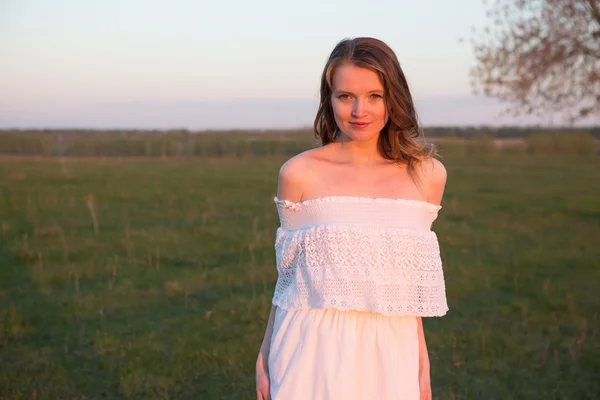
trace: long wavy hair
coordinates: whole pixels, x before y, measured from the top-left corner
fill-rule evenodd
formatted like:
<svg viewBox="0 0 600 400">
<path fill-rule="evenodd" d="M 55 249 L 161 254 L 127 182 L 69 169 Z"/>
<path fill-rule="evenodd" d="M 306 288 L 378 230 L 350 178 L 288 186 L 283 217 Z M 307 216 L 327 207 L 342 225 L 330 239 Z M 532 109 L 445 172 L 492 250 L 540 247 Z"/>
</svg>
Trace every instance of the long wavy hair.
<svg viewBox="0 0 600 400">
<path fill-rule="evenodd" d="M 409 174 L 414 178 L 415 167 L 425 158 L 437 156 L 436 148 L 433 144 L 425 142 L 422 130 L 419 124 L 413 101 L 406 79 L 396 55 L 388 45 L 378 39 L 365 37 L 350 39 L 345 39 L 337 44 L 330 55 L 322 74 L 320 90 L 320 102 L 314 123 L 314 130 L 315 138 L 320 140 L 322 145 L 334 142 L 340 135 L 340 131 L 335 121 L 331 98 L 332 94 L 332 81 L 336 68 L 347 63 L 374 71 L 379 77 L 384 88 L 384 102 L 389 116 L 388 121 L 380 133 L 378 140 L 378 152 L 386 159 L 393 160 L 407 167 Z"/>
</svg>

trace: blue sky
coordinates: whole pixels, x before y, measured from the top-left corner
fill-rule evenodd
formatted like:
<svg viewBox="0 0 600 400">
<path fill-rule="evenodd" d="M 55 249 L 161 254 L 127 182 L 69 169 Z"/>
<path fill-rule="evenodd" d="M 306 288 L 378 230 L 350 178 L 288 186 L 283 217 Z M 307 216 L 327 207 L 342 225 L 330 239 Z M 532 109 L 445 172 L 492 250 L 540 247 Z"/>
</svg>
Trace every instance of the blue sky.
<svg viewBox="0 0 600 400">
<path fill-rule="evenodd" d="M 396 52 L 409 82 L 423 125 L 460 125 L 546 123 L 548 120 L 496 118 L 502 107 L 494 101 L 471 95 L 468 72 L 474 61 L 470 43 L 458 39 L 471 37 L 471 27 L 483 27 L 487 22 L 481 0 L 444 0 L 344 1 L 330 0 L 277 1 L 133 0 L 0 0 L 0 127 L 181 128 L 197 129 L 298 127 L 311 125 L 316 107 L 320 74 L 328 55 L 337 42 L 345 37 L 372 36 L 386 41 Z"/>
</svg>

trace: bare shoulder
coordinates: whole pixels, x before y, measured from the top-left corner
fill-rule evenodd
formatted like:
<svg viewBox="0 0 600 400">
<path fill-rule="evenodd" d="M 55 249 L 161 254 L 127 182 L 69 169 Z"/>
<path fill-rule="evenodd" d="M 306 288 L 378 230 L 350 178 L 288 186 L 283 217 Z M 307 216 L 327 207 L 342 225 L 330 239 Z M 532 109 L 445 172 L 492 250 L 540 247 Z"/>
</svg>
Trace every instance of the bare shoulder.
<svg viewBox="0 0 600 400">
<path fill-rule="evenodd" d="M 297 202 L 302 200 L 302 196 L 306 187 L 310 182 L 314 173 L 314 161 L 320 152 L 322 148 L 316 148 L 301 153 L 291 158 L 284 163 L 279 170 L 277 197 L 282 200 Z"/>
<path fill-rule="evenodd" d="M 427 158 L 421 162 L 421 172 L 425 189 L 426 189 L 428 201 L 435 204 L 440 204 L 443 196 L 447 180 L 447 171 L 442 162 L 434 158 Z"/>
<path fill-rule="evenodd" d="M 447 179 L 447 172 L 445 167 L 442 162 L 437 159 L 433 158 L 427 158 L 421 162 L 422 168 L 422 172 L 424 176 L 429 182 L 434 183 L 440 183 L 445 184 Z"/>
</svg>

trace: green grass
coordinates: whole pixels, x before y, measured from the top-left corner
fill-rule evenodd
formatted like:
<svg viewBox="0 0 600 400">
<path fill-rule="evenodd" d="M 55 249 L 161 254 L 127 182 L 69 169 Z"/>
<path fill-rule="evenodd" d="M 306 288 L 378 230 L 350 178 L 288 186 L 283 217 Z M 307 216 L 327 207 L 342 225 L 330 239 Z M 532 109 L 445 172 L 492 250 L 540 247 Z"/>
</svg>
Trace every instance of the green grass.
<svg viewBox="0 0 600 400">
<path fill-rule="evenodd" d="M 281 158 L 224 159 L 170 160 L 58 160 L 0 159 L 0 399 L 253 399 L 254 395 L 254 361 L 263 335 L 276 276 L 272 241 L 279 221 L 272 201 Z M 425 320 L 435 399 L 593 399 L 600 393 L 599 297 L 600 275 L 600 161 L 596 159 L 505 157 L 445 159 L 449 177 L 443 208 L 434 226 L 439 238 L 444 261 L 450 312 L 446 317 Z"/>
</svg>

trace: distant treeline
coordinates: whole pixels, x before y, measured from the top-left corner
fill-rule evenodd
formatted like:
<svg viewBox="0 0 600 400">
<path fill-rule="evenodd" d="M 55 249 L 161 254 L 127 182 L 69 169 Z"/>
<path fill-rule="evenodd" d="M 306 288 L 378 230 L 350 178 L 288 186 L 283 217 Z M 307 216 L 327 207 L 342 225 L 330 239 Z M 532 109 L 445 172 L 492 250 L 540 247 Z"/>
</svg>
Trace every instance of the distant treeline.
<svg viewBox="0 0 600 400">
<path fill-rule="evenodd" d="M 110 130 L 0 130 L 0 154 L 7 155 L 32 156 L 126 157 L 213 157 L 276 156 L 290 156 L 316 146 L 318 142 L 310 129 L 296 130 L 270 130 L 200 131 L 178 130 L 158 131 Z M 426 138 L 435 142 L 442 154 L 453 155 L 511 153 L 565 155 L 593 155 L 598 153 L 597 145 L 600 134 L 600 128 L 573 129 L 525 128 L 473 128 L 431 127 L 424 130 Z"/>
<path fill-rule="evenodd" d="M 588 133 L 538 133 L 529 135 L 523 139 L 518 138 L 514 139 L 507 138 L 499 139 L 487 134 L 481 134 L 467 138 L 445 138 L 433 141 L 438 146 L 439 153 L 443 156 L 488 156 L 500 154 L 517 155 L 526 155 L 579 156 L 591 157 L 600 154 L 600 142 Z"/>
<path fill-rule="evenodd" d="M 56 138 L 58 136 L 66 141 L 84 135 L 88 137 L 153 137 L 165 135 L 176 138 L 194 137 L 203 138 L 218 136 L 223 136 L 239 138 L 287 138 L 292 137 L 313 138 L 312 128 L 301 129 L 284 129 L 250 130 L 246 129 L 230 130 L 196 130 L 180 129 L 158 130 L 130 130 L 124 129 L 114 130 L 82 129 L 0 129 L 0 134 L 41 134 Z M 460 138 L 468 138 L 485 134 L 497 138 L 524 138 L 533 134 L 545 133 L 549 134 L 570 133 L 587 133 L 600 140 L 600 126 L 579 128 L 571 127 L 513 127 L 509 126 L 501 127 L 489 127 L 485 126 L 467 127 L 430 126 L 424 128 L 425 135 L 429 137 L 436 137 L 445 138 L 449 137 Z"/>
<path fill-rule="evenodd" d="M 531 135 L 544 134 L 576 134 L 587 133 L 596 139 L 600 140 L 600 126 L 596 127 L 575 128 L 567 127 L 547 128 L 549 127 L 437 127 L 433 126 L 424 128 L 425 135 L 429 137 L 450 138 L 471 138 L 475 136 L 487 135 L 499 139 L 510 139 L 525 138 Z"/>
</svg>

